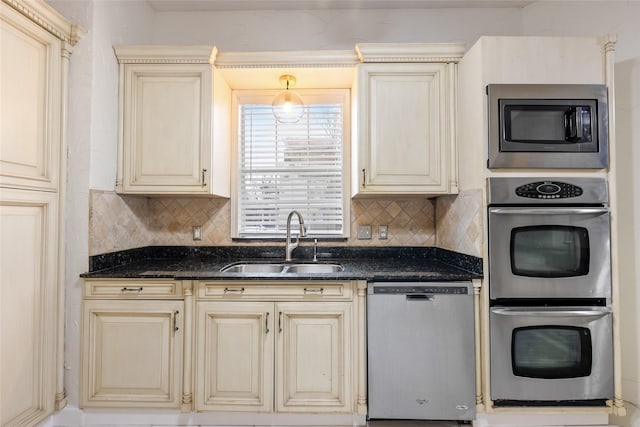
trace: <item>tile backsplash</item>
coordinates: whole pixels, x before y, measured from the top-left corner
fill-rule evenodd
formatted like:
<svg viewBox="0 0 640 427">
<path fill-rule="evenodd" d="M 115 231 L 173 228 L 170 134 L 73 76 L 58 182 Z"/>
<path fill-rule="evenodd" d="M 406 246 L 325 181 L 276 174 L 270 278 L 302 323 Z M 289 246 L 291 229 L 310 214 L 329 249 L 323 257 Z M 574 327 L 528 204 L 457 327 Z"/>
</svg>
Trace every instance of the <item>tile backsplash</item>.
<svg viewBox="0 0 640 427">
<path fill-rule="evenodd" d="M 482 257 L 483 230 L 482 216 L 483 202 L 483 190 L 477 189 L 464 191 L 457 195 L 437 197 L 435 218 L 436 228 L 436 246 L 478 257 Z"/>
<path fill-rule="evenodd" d="M 177 198 L 169 197 L 155 198 L 121 195 L 109 191 L 90 190 L 89 247 L 90 256 L 139 247 L 156 245 L 205 246 L 220 246 L 248 243 L 232 241 L 230 236 L 231 224 L 231 205 L 229 200 L 204 198 Z M 466 194 L 435 199 L 353 199 L 351 206 L 351 235 L 344 244 L 354 246 L 438 246 L 478 256 L 480 244 L 474 241 L 481 237 L 479 220 L 473 214 L 480 211 L 481 193 L 470 192 Z M 359 225 L 372 225 L 372 239 L 358 241 L 356 234 Z M 378 240 L 378 225 L 388 225 L 388 240 Z M 202 226 L 202 240 L 196 241 L 192 240 L 192 226 Z M 436 221 L 441 221 L 445 228 L 436 225 Z M 264 243 L 272 245 L 273 241 Z"/>
</svg>

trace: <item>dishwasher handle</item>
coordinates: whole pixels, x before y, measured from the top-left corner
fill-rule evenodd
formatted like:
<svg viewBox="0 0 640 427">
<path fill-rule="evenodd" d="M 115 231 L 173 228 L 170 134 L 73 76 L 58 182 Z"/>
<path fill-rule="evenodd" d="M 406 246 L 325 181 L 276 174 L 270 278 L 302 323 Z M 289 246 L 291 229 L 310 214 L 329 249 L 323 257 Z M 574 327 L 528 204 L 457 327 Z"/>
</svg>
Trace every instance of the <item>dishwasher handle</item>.
<svg viewBox="0 0 640 427">
<path fill-rule="evenodd" d="M 406 300 L 411 301 L 427 301 L 431 302 L 435 300 L 435 299 L 434 295 L 426 294 L 412 293 L 414 294 L 406 294 Z"/>
</svg>

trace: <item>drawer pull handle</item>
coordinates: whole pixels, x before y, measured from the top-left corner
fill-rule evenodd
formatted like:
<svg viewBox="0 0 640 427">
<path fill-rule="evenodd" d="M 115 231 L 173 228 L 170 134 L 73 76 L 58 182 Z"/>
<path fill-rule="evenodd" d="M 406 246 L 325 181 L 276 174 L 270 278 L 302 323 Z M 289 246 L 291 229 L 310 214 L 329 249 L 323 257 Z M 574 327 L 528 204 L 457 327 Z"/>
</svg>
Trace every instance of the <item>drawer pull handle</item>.
<svg viewBox="0 0 640 427">
<path fill-rule="evenodd" d="M 178 314 L 179 316 L 179 311 L 176 310 L 174 313 L 173 322 L 173 326 L 174 332 L 178 331 L 179 329 L 177 322 Z"/>
<path fill-rule="evenodd" d="M 123 287 L 121 290 L 121 292 L 141 292 L 143 291 L 143 287 L 133 288 Z"/>
<path fill-rule="evenodd" d="M 243 293 L 245 289 L 244 287 L 240 288 L 229 288 L 225 287 L 224 289 L 224 293 Z"/>
<path fill-rule="evenodd" d="M 366 188 L 366 171 L 363 167 L 362 172 L 362 188 Z"/>
<path fill-rule="evenodd" d="M 283 313 L 281 310 L 279 313 L 278 324 L 278 328 L 280 333 L 282 333 L 283 330 L 282 325 L 282 317 Z"/>
<path fill-rule="evenodd" d="M 265 334 L 267 334 L 271 331 L 269 331 L 268 323 L 269 315 L 271 313 L 267 312 L 266 311 L 265 318 Z"/>
<path fill-rule="evenodd" d="M 304 288 L 304 293 L 316 293 L 323 294 L 324 290 L 323 288 Z"/>
</svg>

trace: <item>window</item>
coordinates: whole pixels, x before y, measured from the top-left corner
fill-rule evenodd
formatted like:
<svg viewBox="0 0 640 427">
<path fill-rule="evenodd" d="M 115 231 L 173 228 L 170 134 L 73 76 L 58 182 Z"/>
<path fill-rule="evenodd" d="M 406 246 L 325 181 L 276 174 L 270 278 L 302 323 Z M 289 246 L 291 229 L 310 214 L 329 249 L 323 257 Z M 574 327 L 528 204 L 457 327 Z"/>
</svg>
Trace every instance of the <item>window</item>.
<svg viewBox="0 0 640 427">
<path fill-rule="evenodd" d="M 271 110 L 271 102 L 277 91 L 234 91 L 233 99 L 235 146 L 233 180 L 232 227 L 235 238 L 260 238 L 283 237 L 286 232 L 286 219 L 291 210 L 298 210 L 302 215 L 310 237 L 348 237 L 349 212 L 348 181 L 349 113 L 349 90 L 297 90 L 305 102 L 305 113 L 298 123 L 282 124 L 276 121 Z M 291 230 L 297 234 L 297 223 Z"/>
</svg>

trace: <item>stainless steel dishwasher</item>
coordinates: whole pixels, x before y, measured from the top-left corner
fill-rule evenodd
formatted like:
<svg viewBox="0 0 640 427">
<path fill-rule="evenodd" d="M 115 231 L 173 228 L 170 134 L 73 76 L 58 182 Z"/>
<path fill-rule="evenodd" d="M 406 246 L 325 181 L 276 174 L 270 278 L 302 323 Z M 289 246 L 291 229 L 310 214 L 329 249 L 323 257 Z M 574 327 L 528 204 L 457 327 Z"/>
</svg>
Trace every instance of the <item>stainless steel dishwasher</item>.
<svg viewBox="0 0 640 427">
<path fill-rule="evenodd" d="M 368 374 L 369 419 L 471 420 L 475 418 L 475 379 L 473 291 L 470 282 L 373 282 L 368 284 L 367 300 Z"/>
</svg>

